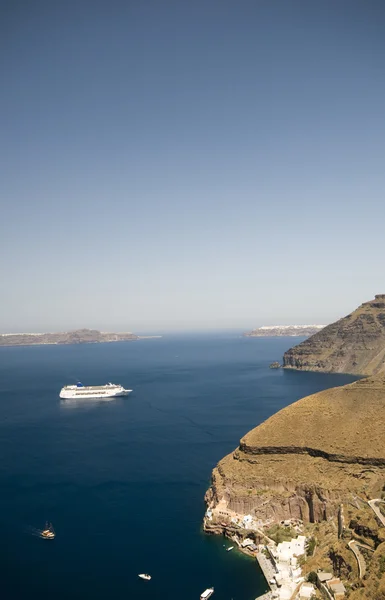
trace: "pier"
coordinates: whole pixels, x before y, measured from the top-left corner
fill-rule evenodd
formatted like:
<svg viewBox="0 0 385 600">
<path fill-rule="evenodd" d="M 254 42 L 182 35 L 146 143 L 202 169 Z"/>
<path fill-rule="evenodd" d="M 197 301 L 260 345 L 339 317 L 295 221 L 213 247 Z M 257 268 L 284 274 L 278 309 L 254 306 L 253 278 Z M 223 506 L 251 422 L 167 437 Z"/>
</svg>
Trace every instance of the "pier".
<svg viewBox="0 0 385 600">
<path fill-rule="evenodd" d="M 276 574 L 276 571 L 270 559 L 265 556 L 262 550 L 260 550 L 256 557 L 260 567 L 270 587 L 275 584 L 270 583 Z"/>
<path fill-rule="evenodd" d="M 265 556 L 264 551 L 263 553 L 264 548 L 261 544 L 259 547 L 259 551 L 256 558 L 265 578 L 270 589 L 270 591 L 264 594 L 255 600 L 270 600 L 274 597 L 273 592 L 277 591 L 277 586 L 275 583 L 271 583 L 276 573 L 276 570 L 271 560 Z"/>
</svg>

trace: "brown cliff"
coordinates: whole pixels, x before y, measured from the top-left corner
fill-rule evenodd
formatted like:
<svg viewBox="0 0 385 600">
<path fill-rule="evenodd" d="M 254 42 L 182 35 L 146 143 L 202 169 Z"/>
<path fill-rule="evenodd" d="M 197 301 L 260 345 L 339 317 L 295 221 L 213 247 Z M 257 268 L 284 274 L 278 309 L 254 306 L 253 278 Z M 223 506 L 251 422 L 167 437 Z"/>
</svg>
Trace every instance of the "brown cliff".
<svg viewBox="0 0 385 600">
<path fill-rule="evenodd" d="M 385 377 L 378 376 L 361 380 L 349 385 L 324 391 L 305 398 L 282 410 L 243 437 L 237 450 L 220 461 L 213 473 L 211 486 L 206 495 L 206 503 L 212 510 L 220 509 L 222 515 L 234 513 L 251 514 L 254 519 L 267 524 L 288 519 L 299 519 L 305 522 L 319 522 L 336 516 L 341 502 L 350 500 L 357 495 L 363 498 L 378 498 L 385 480 L 385 448 L 383 442 L 385 423 Z"/>
<path fill-rule="evenodd" d="M 283 367 L 300 370 L 348 373 L 360 375 L 373 375 L 379 373 L 385 373 L 385 294 L 375 295 L 375 300 L 364 303 L 352 313 L 334 323 L 329 325 L 303 342 L 287 351 L 283 358 Z"/>
</svg>

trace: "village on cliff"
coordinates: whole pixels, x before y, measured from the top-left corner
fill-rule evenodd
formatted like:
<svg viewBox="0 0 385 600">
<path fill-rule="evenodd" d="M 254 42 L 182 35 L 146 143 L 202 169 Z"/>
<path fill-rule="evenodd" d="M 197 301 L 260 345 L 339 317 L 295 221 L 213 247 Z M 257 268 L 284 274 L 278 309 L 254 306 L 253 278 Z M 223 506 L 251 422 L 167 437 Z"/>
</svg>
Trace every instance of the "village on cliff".
<svg viewBox="0 0 385 600">
<path fill-rule="evenodd" d="M 288 406 L 244 436 L 238 449 L 223 459 L 213 471 L 212 483 L 206 494 L 207 507 L 203 525 L 205 532 L 224 536 L 234 545 L 226 547 L 228 551 L 234 548 L 254 558 L 265 576 L 267 592 L 257 600 L 303 600 L 313 598 L 332 600 L 353 599 L 381 600 L 385 598 L 385 453 L 383 443 L 383 433 L 385 425 L 385 295 L 380 294 L 342 319 L 322 329 L 284 354 L 283 367 L 289 369 L 353 374 L 362 377 L 354 383 L 317 393 Z"/>
<path fill-rule="evenodd" d="M 204 519 L 204 530 L 208 533 L 221 533 L 237 545 L 238 550 L 256 559 L 264 575 L 270 590 L 257 600 L 304 600 L 316 597 L 317 586 L 328 598 L 339 600 L 345 597 L 346 588 L 339 578 L 328 572 L 318 571 L 317 576 L 313 581 L 306 581 L 301 568 L 303 561 L 312 549 L 312 540 L 302 533 L 305 525 L 299 520 L 285 520 L 280 523 L 281 528 L 297 532 L 297 536 L 278 544 L 263 531 L 263 527 L 271 524 L 257 521 L 250 515 L 239 515 L 222 507 L 213 509 L 207 508 Z M 256 542 L 262 538 L 264 543 Z"/>
</svg>

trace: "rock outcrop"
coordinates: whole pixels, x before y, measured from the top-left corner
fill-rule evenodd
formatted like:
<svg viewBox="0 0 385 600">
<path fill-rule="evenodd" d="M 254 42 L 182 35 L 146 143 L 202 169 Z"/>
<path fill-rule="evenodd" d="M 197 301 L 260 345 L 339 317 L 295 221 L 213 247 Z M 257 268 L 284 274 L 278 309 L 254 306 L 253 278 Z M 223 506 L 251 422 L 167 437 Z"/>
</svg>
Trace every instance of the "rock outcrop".
<svg viewBox="0 0 385 600">
<path fill-rule="evenodd" d="M 378 376 L 361 380 L 345 386 L 324 391 L 305 398 L 282 410 L 243 437 L 238 448 L 219 462 L 212 475 L 212 484 L 206 495 L 206 502 L 213 514 L 213 521 L 231 518 L 233 513 L 251 515 L 255 520 L 265 524 L 291 519 L 298 519 L 307 522 L 318 522 L 337 516 L 340 504 L 357 496 L 364 498 L 378 498 L 385 481 L 385 448 L 383 443 L 385 426 L 385 377 Z"/>
<path fill-rule="evenodd" d="M 10 334 L 0 334 L 0 346 L 16 346 L 35 345 L 60 344 L 100 343 L 118 341 L 130 341 L 138 339 L 139 337 L 129 332 L 125 333 L 111 333 L 101 332 L 97 330 L 83 329 L 73 331 L 56 333 L 32 333 Z"/>
<path fill-rule="evenodd" d="M 283 367 L 300 370 L 348 373 L 360 375 L 371 375 L 379 373 L 385 373 L 385 294 L 379 294 L 371 301 L 365 303 L 352 313 L 334 323 L 327 326 L 319 332 L 286 352 L 283 358 Z"/>
</svg>

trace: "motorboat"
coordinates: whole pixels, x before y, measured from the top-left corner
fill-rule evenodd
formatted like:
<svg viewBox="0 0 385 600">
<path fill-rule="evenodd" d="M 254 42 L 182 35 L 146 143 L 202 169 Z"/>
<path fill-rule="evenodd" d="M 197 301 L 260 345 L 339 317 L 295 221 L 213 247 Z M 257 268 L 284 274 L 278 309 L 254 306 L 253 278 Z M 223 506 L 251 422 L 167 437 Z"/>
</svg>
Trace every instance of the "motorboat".
<svg viewBox="0 0 385 600">
<path fill-rule="evenodd" d="M 40 536 L 43 539 L 47 539 L 51 540 L 55 538 L 56 534 L 51 523 L 50 524 L 46 523 L 45 529 L 41 531 Z"/>
</svg>

